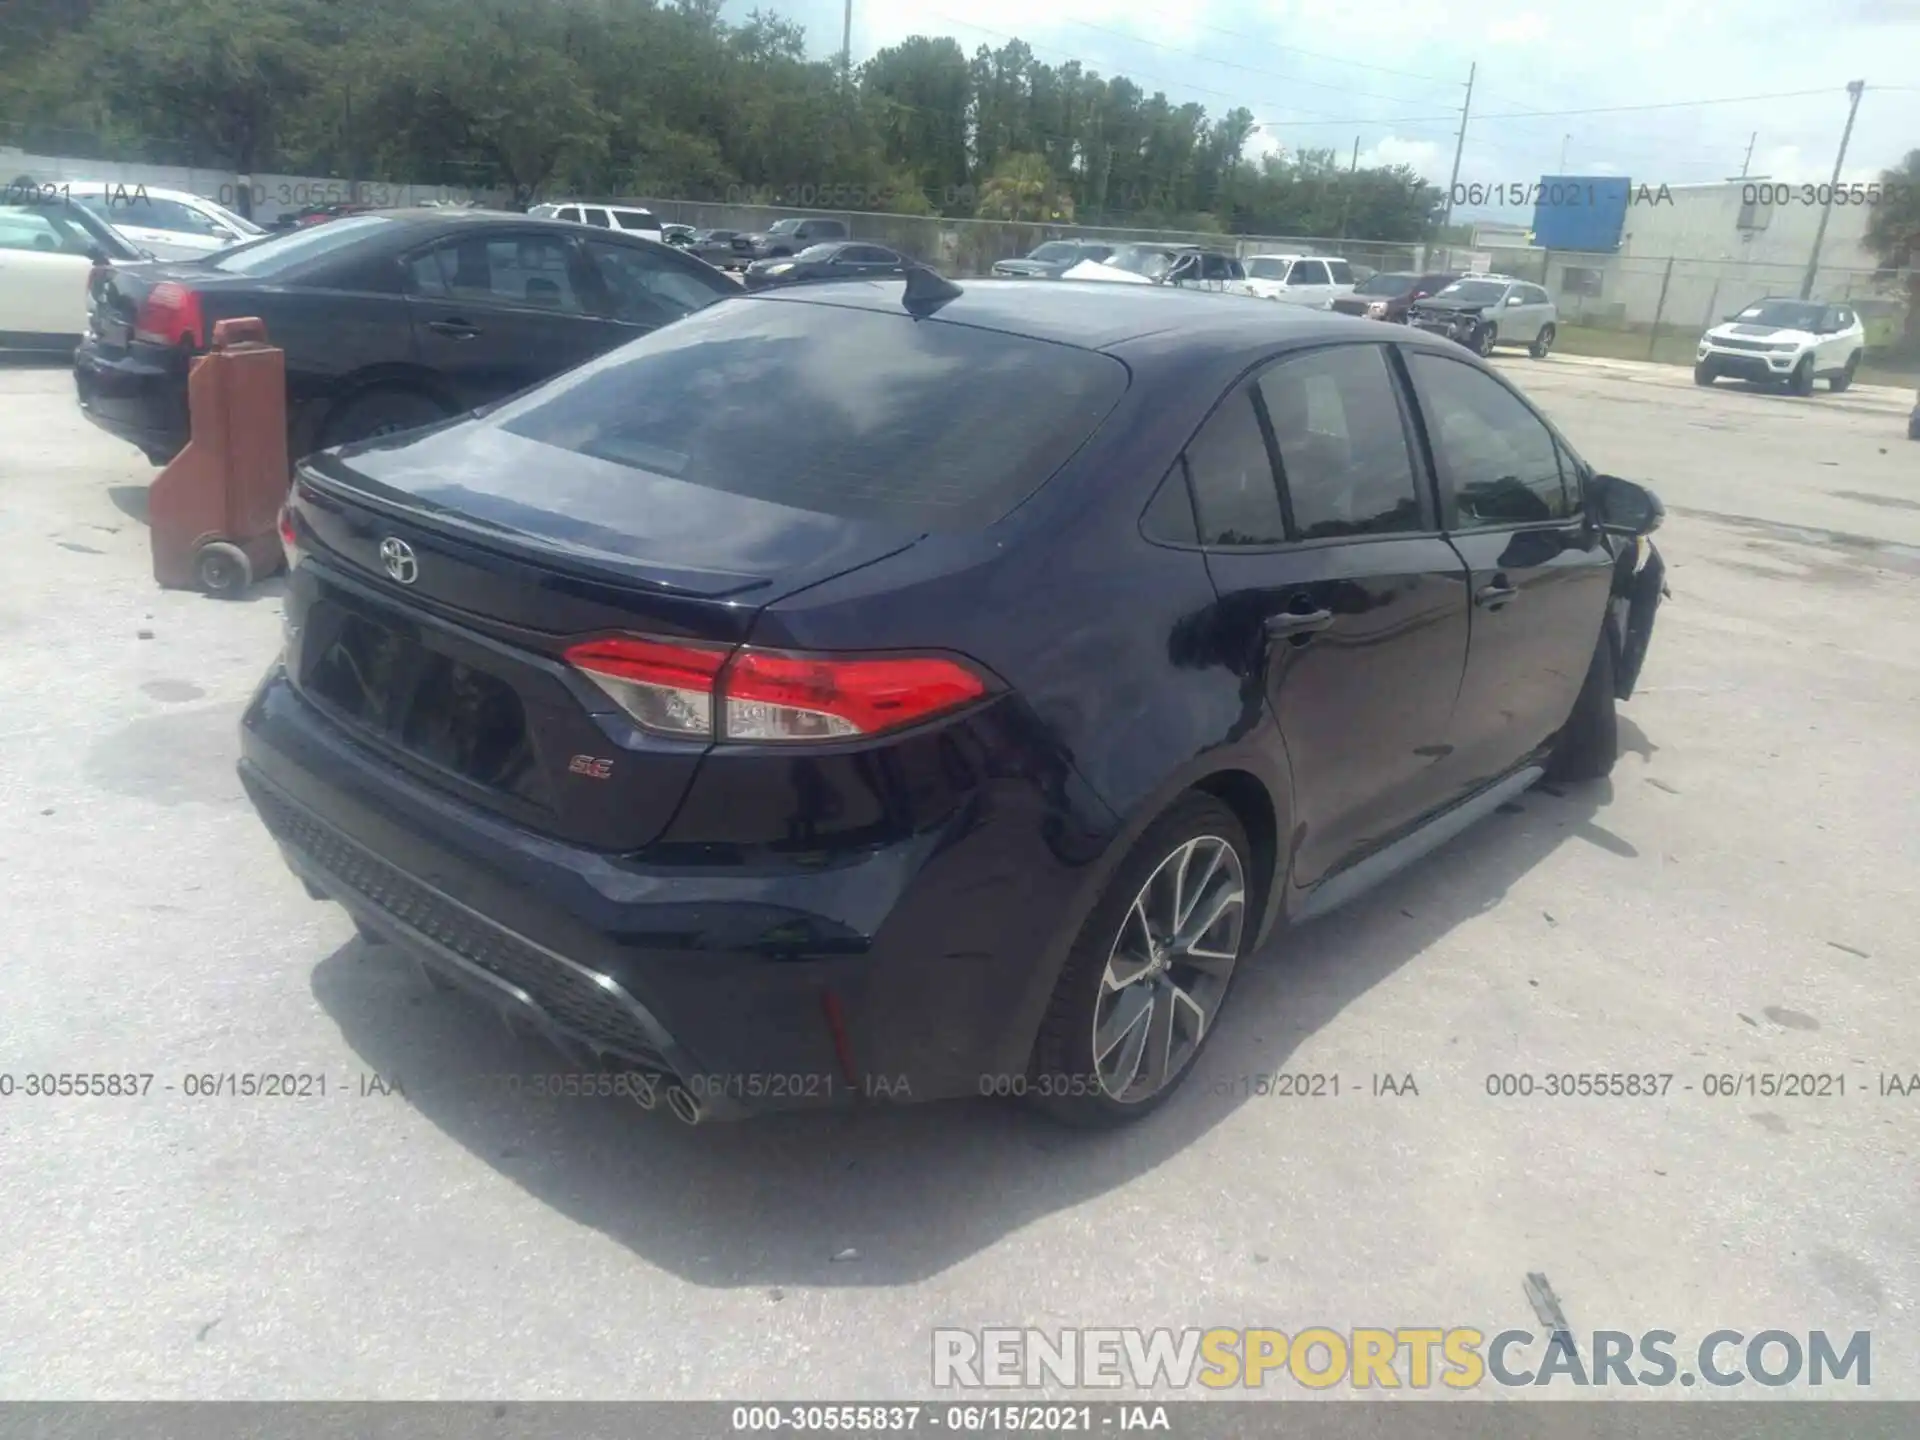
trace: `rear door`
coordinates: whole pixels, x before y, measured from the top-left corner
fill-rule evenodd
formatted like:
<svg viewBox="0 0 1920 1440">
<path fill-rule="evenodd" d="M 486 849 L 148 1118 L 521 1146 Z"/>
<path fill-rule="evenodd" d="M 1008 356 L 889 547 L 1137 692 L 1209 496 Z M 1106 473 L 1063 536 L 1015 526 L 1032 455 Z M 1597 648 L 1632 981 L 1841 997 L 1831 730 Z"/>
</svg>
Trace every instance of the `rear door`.
<svg viewBox="0 0 1920 1440">
<path fill-rule="evenodd" d="M 1504 774 L 1550 737 L 1567 719 L 1591 661 L 1612 583 L 1613 557 L 1585 518 L 1575 461 L 1541 416 L 1513 389 L 1467 357 L 1409 346 L 1405 356 L 1438 480 L 1443 526 L 1468 568 L 1472 608 L 1469 659 L 1450 736 L 1450 775 L 1463 792 Z"/>
<path fill-rule="evenodd" d="M 523 389 L 599 354 L 633 333 L 598 313 L 598 287 L 582 248 L 572 237 L 547 229 L 463 229 L 407 257 L 408 304 L 416 353 L 422 363 L 441 375 L 465 406 L 479 405 Z"/>
<path fill-rule="evenodd" d="M 1336 297 L 1351 294 L 1356 282 L 1351 268 L 1347 261 L 1339 260 L 1331 260 L 1326 262 L 1332 282 L 1332 296 Z"/>
<path fill-rule="evenodd" d="M 1275 719 L 1293 781 L 1296 833 L 1292 863 L 1295 884 L 1309 886 L 1403 832 L 1445 794 L 1444 741 L 1468 654 L 1468 611 L 1465 564 L 1439 532 L 1433 501 L 1405 427 L 1406 404 L 1386 347 L 1364 344 L 1326 347 L 1278 360 L 1232 390 L 1187 449 L 1185 462 L 1230 653 L 1247 656 Z"/>
<path fill-rule="evenodd" d="M 1298 260 L 1293 263 L 1282 299 L 1292 303 L 1315 307 L 1322 307 L 1333 294 L 1331 279 L 1325 262 L 1318 260 Z"/>
</svg>

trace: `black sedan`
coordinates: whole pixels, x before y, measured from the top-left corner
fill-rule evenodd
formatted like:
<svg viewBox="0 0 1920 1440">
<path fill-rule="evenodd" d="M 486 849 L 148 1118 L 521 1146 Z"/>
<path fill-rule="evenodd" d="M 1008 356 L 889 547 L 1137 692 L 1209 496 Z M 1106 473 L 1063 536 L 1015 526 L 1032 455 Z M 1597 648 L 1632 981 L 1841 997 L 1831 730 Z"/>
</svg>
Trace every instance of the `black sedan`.
<svg viewBox="0 0 1920 1440">
<path fill-rule="evenodd" d="M 1057 279 L 1068 269 L 1085 260 L 1104 261 L 1113 254 L 1116 246 L 1090 241 L 1066 240 L 1045 242 L 1023 257 L 996 261 L 991 268 L 992 275 L 998 278 Z"/>
<path fill-rule="evenodd" d="M 1569 784 L 1605 777 L 1617 757 L 1616 702 L 1633 693 L 1663 590 L 1651 492 L 1595 472 L 1523 394 L 1467 350 L 1400 327 L 1159 287 L 949 282 L 918 268 L 905 279 L 776 288 L 707 309 L 474 418 L 312 456 L 300 467 L 282 527 L 289 552 L 286 645 L 243 714 L 240 775 L 266 828 L 313 895 L 343 903 L 373 945 L 391 944 L 687 1120 L 784 1105 L 1020 1094 L 1079 1124 L 1137 1118 L 1171 1095 L 1220 1021 L 1237 968 L 1277 924 L 1331 911 L 1546 776 Z"/>
<path fill-rule="evenodd" d="M 286 358 L 290 455 L 430 423 L 530 386 L 739 290 L 727 277 L 674 247 L 618 232 L 513 214 L 438 208 L 360 214 L 265 237 L 200 260 L 118 268 L 108 277 L 74 366 L 79 402 L 87 417 L 164 465 L 188 438 L 187 371 L 220 318 L 259 315 Z"/>
<path fill-rule="evenodd" d="M 911 262 L 891 248 L 867 242 L 839 241 L 813 245 L 792 256 L 756 260 L 747 266 L 744 277 L 747 288 L 752 289 L 810 281 L 902 275 Z"/>
</svg>

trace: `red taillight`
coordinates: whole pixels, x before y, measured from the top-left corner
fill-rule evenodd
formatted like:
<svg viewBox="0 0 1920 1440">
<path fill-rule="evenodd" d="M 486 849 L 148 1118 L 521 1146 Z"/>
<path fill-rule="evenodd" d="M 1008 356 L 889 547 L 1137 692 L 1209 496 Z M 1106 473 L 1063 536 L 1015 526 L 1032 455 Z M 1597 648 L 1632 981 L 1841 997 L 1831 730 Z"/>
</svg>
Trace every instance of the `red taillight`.
<svg viewBox="0 0 1920 1440">
<path fill-rule="evenodd" d="M 199 294 L 176 282 L 162 282 L 152 287 L 140 304 L 134 326 L 135 337 L 145 342 L 162 345 L 175 345 L 185 342 L 199 348 L 205 347 L 204 320 Z"/>
<path fill-rule="evenodd" d="M 960 663 L 941 657 L 843 659 L 744 649 L 733 655 L 721 648 L 631 637 L 612 637 L 571 646 L 565 657 L 644 728 L 667 735 L 758 743 L 847 739 L 871 735 L 916 724 L 975 701 L 988 693 L 983 679 Z"/>
<path fill-rule="evenodd" d="M 978 699 L 986 690 L 978 676 L 953 661 L 932 657 L 842 660 L 746 650 L 737 657 L 723 678 L 723 738 L 756 741 L 782 741 L 832 739 L 866 735 L 910 725 Z"/>
</svg>

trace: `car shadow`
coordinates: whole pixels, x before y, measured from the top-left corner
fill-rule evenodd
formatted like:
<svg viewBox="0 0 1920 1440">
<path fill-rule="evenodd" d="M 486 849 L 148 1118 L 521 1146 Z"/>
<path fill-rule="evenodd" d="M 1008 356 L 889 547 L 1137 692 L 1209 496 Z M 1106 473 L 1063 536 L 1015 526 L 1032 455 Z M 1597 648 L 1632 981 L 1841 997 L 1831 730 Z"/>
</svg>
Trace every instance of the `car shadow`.
<svg viewBox="0 0 1920 1440">
<path fill-rule="evenodd" d="M 775 1115 L 738 1123 L 689 1126 L 620 1098 L 534 1098 L 530 1078 L 569 1070 L 543 1045 L 520 1037 L 481 1003 L 435 989 L 398 950 L 350 941 L 313 969 L 312 993 L 367 1069 L 400 1086 L 408 1105 L 526 1194 L 689 1282 L 719 1288 L 773 1285 L 889 1286 L 930 1278 L 1036 1220 L 1122 1186 L 1174 1157 L 1246 1103 L 1241 1075 L 1277 1072 L 1304 1041 L 1335 1022 L 1350 1003 L 1421 956 L 1456 926 L 1500 904 L 1512 885 L 1563 842 L 1581 839 L 1623 858 L 1635 853 L 1595 819 L 1613 792 L 1606 783 L 1534 789 L 1342 912 L 1278 935 L 1247 961 L 1219 1030 L 1179 1094 L 1144 1122 L 1112 1133 L 1064 1130 L 1013 1102 L 980 1100 Z M 1422 1036 L 1408 1036 L 1403 1058 L 1417 1070 Z"/>
<path fill-rule="evenodd" d="M 111 503 L 124 515 L 142 525 L 150 524 L 150 494 L 148 485 L 123 485 L 108 485 L 106 492 Z"/>
</svg>

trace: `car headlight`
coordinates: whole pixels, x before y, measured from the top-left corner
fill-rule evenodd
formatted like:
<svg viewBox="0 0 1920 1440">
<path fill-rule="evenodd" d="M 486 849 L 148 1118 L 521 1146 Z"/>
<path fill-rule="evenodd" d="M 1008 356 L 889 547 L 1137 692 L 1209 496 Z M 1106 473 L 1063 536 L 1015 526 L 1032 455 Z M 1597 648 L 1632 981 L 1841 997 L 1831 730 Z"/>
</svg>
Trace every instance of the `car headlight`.
<svg viewBox="0 0 1920 1440">
<path fill-rule="evenodd" d="M 764 273 L 770 275 L 778 275 L 787 272 L 794 268 L 791 262 L 781 262 L 768 267 Z"/>
<path fill-rule="evenodd" d="M 1802 348 L 1801 342 L 1795 341 L 1769 343 L 1769 350 L 1775 353 L 1792 353 Z"/>
<path fill-rule="evenodd" d="M 1385 302 L 1376 301 L 1368 304 L 1365 314 L 1370 318 L 1378 318 L 1385 315 L 1387 308 Z"/>
</svg>

